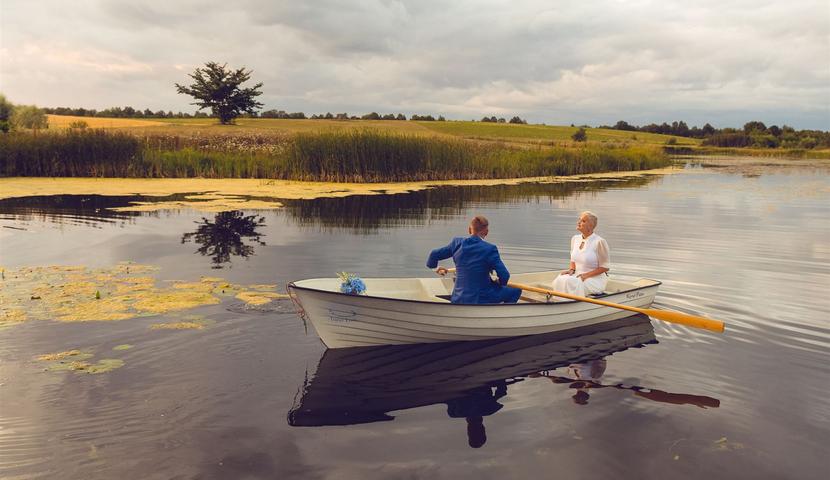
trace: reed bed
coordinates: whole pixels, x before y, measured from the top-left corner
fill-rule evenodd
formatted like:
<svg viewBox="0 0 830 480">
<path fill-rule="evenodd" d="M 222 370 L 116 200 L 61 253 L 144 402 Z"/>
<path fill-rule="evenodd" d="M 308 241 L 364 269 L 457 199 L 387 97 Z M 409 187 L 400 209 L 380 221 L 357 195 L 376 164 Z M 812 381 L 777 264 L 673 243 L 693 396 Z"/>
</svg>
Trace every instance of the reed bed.
<svg viewBox="0 0 830 480">
<path fill-rule="evenodd" d="M 612 171 L 638 170 L 662 167 L 670 163 L 668 156 L 657 148 L 589 145 L 575 148 L 561 147 L 530 149 L 513 147 L 502 143 L 478 142 L 448 137 L 429 137 L 372 130 L 342 130 L 288 134 L 205 135 L 133 134 L 126 132 L 95 130 L 69 130 L 37 134 L 22 132 L 0 135 L 0 176 L 85 176 L 162 178 L 166 177 L 247 178 L 265 178 L 341 182 L 388 182 L 455 179 L 507 178 L 534 176 L 567 175 Z"/>
<path fill-rule="evenodd" d="M 0 134 L 0 174 L 4 176 L 135 176 L 140 173 L 133 171 L 141 158 L 142 148 L 141 141 L 132 135 L 122 132 L 109 132 L 101 129 L 89 130 L 84 129 L 34 133 L 20 132 Z"/>
</svg>

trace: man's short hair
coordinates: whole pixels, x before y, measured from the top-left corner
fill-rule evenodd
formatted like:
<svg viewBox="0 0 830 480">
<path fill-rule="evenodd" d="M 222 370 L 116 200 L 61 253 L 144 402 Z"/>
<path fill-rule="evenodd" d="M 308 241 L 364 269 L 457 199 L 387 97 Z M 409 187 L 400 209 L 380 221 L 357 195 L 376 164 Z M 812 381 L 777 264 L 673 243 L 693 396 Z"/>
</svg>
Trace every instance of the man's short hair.
<svg viewBox="0 0 830 480">
<path fill-rule="evenodd" d="M 472 219 L 470 224 L 474 233 L 478 233 L 488 228 L 489 224 L 488 220 L 484 216 L 476 216 Z"/>
</svg>

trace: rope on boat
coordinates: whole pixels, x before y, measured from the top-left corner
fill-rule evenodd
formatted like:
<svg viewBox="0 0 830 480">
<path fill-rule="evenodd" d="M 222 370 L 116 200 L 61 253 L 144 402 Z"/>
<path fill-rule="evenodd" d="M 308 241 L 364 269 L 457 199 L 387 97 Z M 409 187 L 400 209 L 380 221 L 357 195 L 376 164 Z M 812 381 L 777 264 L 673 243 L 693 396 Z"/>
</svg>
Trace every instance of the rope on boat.
<svg viewBox="0 0 830 480">
<path fill-rule="evenodd" d="M 290 284 L 285 287 L 288 295 L 295 307 L 297 315 L 300 317 L 303 323 L 306 335 L 308 332 L 308 315 Z"/>
</svg>

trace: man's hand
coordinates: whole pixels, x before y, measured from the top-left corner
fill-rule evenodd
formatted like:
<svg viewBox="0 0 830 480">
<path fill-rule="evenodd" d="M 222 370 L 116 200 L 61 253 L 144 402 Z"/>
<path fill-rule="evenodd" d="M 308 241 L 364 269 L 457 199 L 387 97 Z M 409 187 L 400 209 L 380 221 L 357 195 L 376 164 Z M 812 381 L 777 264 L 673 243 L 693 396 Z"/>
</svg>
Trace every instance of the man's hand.
<svg viewBox="0 0 830 480">
<path fill-rule="evenodd" d="M 436 269 L 436 273 L 440 276 L 444 276 L 448 273 L 448 269 L 444 267 L 439 267 Z"/>
</svg>

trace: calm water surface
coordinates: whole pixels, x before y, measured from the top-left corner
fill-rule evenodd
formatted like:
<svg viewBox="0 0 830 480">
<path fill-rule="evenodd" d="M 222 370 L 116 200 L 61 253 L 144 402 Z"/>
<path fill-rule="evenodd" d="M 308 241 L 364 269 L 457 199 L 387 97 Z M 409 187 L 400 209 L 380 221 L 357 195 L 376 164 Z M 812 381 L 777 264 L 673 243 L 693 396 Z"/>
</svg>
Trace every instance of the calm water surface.
<svg viewBox="0 0 830 480">
<path fill-rule="evenodd" d="M 204 275 L 221 276 L 234 283 L 277 283 L 350 271 L 365 276 L 429 276 L 423 264 L 429 250 L 464 232 L 469 216 L 482 213 L 491 220 L 491 239 L 513 273 L 566 267 L 568 242 L 579 210 L 592 209 L 601 218 L 598 232 L 610 242 L 614 272 L 663 280 L 656 306 L 711 316 L 728 322 L 726 334 L 718 335 L 633 316 L 606 329 L 483 342 L 327 351 L 285 301 L 257 311 L 231 301 L 193 311 L 215 322 L 205 330 L 165 331 L 147 329 L 159 316 L 114 322 L 63 323 L 34 320 L 0 330 L 0 478 L 607 478 L 825 478 L 830 437 L 830 220 L 830 176 L 827 171 L 782 169 L 748 175 L 694 167 L 684 173 L 636 180 L 553 185 L 446 188 L 411 194 L 288 202 L 282 211 L 247 211 L 253 232 L 238 236 L 224 227 L 233 216 L 184 211 L 137 214 L 113 213 L 105 208 L 126 204 L 135 197 L 45 197 L 0 201 L 0 264 L 8 268 L 53 264 L 107 267 L 124 260 L 160 266 L 159 279 L 195 280 Z M 125 360 L 123 368 L 99 376 L 45 371 L 34 355 L 76 348 L 109 351 L 121 343 L 135 348 L 107 355 Z"/>
</svg>

